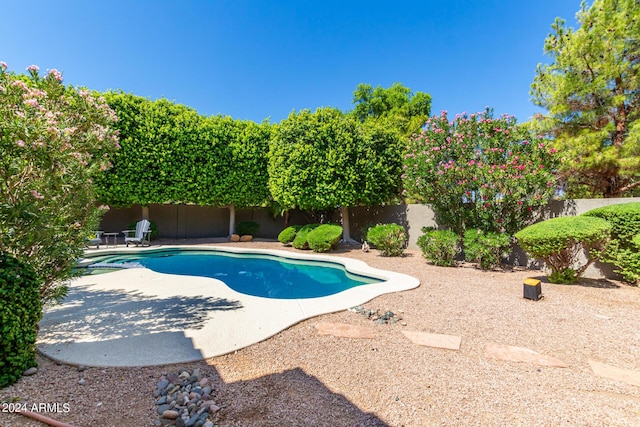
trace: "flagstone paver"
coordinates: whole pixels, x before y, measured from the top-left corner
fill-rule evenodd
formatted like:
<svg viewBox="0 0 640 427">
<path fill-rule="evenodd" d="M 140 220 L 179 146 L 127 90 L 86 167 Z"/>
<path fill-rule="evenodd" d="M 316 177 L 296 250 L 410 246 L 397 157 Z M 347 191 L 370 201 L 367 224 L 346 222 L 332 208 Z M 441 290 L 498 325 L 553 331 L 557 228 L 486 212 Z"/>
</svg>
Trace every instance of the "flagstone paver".
<svg viewBox="0 0 640 427">
<path fill-rule="evenodd" d="M 485 347 L 485 355 L 490 358 L 499 360 L 517 362 L 531 363 L 540 366 L 555 367 L 559 367 L 563 368 L 568 366 L 565 362 L 555 357 L 538 353 L 528 348 L 504 345 L 493 343 L 487 343 Z"/>
<path fill-rule="evenodd" d="M 371 339 L 375 338 L 375 329 L 372 327 L 360 326 L 338 323 L 322 322 L 315 325 L 320 335 L 330 335 L 340 337 L 352 338 Z"/>
<path fill-rule="evenodd" d="M 629 370 L 616 367 L 592 360 L 588 361 L 595 375 L 624 382 L 631 385 L 640 386 L 640 371 Z"/>
<path fill-rule="evenodd" d="M 430 333 L 415 331 L 401 331 L 405 336 L 414 343 L 420 345 L 424 346 L 454 350 L 459 350 L 461 343 L 461 336 L 456 336 Z"/>
</svg>

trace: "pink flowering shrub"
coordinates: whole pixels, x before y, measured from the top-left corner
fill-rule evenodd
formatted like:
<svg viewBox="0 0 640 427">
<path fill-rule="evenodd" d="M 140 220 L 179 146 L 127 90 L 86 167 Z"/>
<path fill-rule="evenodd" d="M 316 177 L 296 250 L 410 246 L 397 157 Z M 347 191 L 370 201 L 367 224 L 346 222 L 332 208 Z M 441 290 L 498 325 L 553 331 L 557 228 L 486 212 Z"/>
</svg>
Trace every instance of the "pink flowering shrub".
<svg viewBox="0 0 640 427">
<path fill-rule="evenodd" d="M 445 111 L 429 119 L 423 132 L 409 140 L 405 156 L 403 176 L 405 195 L 430 205 L 434 209 L 439 225 L 448 227 L 461 237 L 467 229 L 476 228 L 484 231 L 514 233 L 527 224 L 537 208 L 547 203 L 554 193 L 555 185 L 554 171 L 557 163 L 555 150 L 547 147 L 544 139 L 532 137 L 524 128 L 517 126 L 515 118 L 509 116 L 493 117 L 492 110 L 488 109 L 482 113 L 458 115 L 450 121 Z"/>
<path fill-rule="evenodd" d="M 39 67 L 30 65 L 25 76 L 9 72 L 7 63 L 0 62 L 0 252 L 11 255 L 33 267 L 40 282 L 40 296 L 43 301 L 60 298 L 64 293 L 64 281 L 70 277 L 84 246 L 86 237 L 97 227 L 100 215 L 105 211 L 96 205 L 92 180 L 110 166 L 110 157 L 118 147 L 117 134 L 111 127 L 117 118 L 103 98 L 88 91 L 63 86 L 61 73 L 54 69 L 43 75 L 39 75 Z"/>
</svg>

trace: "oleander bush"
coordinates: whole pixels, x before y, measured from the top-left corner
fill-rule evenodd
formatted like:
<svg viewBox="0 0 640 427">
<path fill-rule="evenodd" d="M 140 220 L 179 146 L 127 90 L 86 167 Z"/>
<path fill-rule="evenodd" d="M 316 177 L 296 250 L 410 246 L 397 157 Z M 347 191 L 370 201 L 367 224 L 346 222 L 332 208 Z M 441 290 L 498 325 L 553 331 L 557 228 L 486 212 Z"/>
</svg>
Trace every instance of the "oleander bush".
<svg viewBox="0 0 640 427">
<path fill-rule="evenodd" d="M 422 230 L 424 234 L 418 238 L 417 243 L 421 250 L 424 257 L 433 263 L 434 265 L 451 267 L 456 265 L 455 257 L 459 252 L 459 236 L 451 230 L 435 230 L 425 226 Z"/>
<path fill-rule="evenodd" d="M 470 229 L 465 232 L 464 237 L 464 242 L 465 260 L 472 262 L 477 262 L 482 270 L 490 270 L 499 266 L 502 259 L 507 256 L 510 252 L 511 237 L 505 233 L 486 232 L 476 229 Z"/>
<path fill-rule="evenodd" d="M 308 224 L 301 227 L 296 234 L 295 238 L 292 242 L 292 246 L 297 249 L 309 249 L 308 240 L 308 235 L 311 231 L 319 226 L 319 224 Z"/>
<path fill-rule="evenodd" d="M 297 233 L 302 227 L 301 225 L 293 225 L 288 227 L 287 227 L 280 232 L 277 238 L 280 243 L 290 246 L 295 238 Z"/>
<path fill-rule="evenodd" d="M 404 227 L 398 224 L 391 223 L 393 224 L 381 224 L 370 228 L 367 233 L 367 241 L 373 244 L 377 249 L 381 251 L 383 256 L 402 256 L 406 246 L 407 240 L 407 235 Z"/>
<path fill-rule="evenodd" d="M 611 224 L 604 219 L 588 216 L 580 216 L 576 217 L 563 217 L 551 219 L 531 225 L 518 232 L 515 236 L 522 249 L 534 257 L 543 261 L 551 271 L 548 277 L 551 283 L 573 283 L 577 281 L 588 267 L 603 255 L 610 240 Z M 579 265 L 579 257 L 583 252 L 587 259 L 583 265 Z"/>
<path fill-rule="evenodd" d="M 27 264 L 21 262 L 7 254 L 0 254 L 0 388 L 13 384 L 22 376 L 23 371 L 36 365 L 35 354 L 35 345 L 37 334 L 37 325 L 41 318 L 42 308 L 39 289 L 40 283 L 33 268 Z"/>
<path fill-rule="evenodd" d="M 342 226 L 333 224 L 323 224 L 310 231 L 307 237 L 308 246 L 315 252 L 327 252 L 337 245 L 343 232 Z"/>
<path fill-rule="evenodd" d="M 236 233 L 241 236 L 245 235 L 249 235 L 254 236 L 258 233 L 260 226 L 258 222 L 252 221 L 244 221 L 237 224 L 236 229 Z"/>
<path fill-rule="evenodd" d="M 611 236 L 611 241 L 601 261 L 607 262 L 613 264 L 616 272 L 621 274 L 623 279 L 628 282 L 637 284 L 640 280 L 640 252 L 633 240 L 640 234 L 640 202 L 632 202 L 630 203 L 616 204 L 594 209 L 583 214 L 585 216 L 601 218 L 608 221 L 612 225 Z"/>
</svg>

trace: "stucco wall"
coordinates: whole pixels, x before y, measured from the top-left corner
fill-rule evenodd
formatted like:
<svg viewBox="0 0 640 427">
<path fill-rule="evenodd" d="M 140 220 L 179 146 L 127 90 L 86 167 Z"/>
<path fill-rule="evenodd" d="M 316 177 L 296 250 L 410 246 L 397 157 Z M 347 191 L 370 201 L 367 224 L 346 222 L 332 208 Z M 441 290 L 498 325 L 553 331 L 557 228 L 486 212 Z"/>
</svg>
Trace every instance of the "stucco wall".
<svg viewBox="0 0 640 427">
<path fill-rule="evenodd" d="M 148 209 L 149 219 L 155 222 L 158 226 L 159 237 L 172 238 L 223 237 L 228 235 L 229 223 L 229 209 L 223 208 L 189 205 L 150 205 Z M 363 207 L 349 208 L 351 238 L 361 241 L 361 231 L 367 224 L 390 223 L 398 223 L 405 227 L 409 237 L 408 248 L 417 249 L 417 239 L 422 234 L 421 229 L 428 226 L 437 226 L 434 213 L 428 206 L 418 204 Z M 581 199 L 551 202 L 541 214 L 540 220 L 561 216 L 579 215 L 595 208 L 612 204 L 634 202 L 640 202 L 639 198 L 598 199 Z M 236 209 L 236 224 L 243 221 L 256 221 L 261 225 L 257 237 L 275 239 L 280 231 L 284 228 L 285 220 L 283 216 L 274 216 L 268 208 Z M 135 205 L 129 208 L 112 209 L 103 216 L 101 230 L 118 232 L 127 229 L 128 225 L 142 218 L 143 210 L 141 206 Z M 611 266 L 599 264 L 591 267 L 585 274 L 590 277 L 614 277 Z M 311 219 L 307 214 L 297 211 L 290 211 L 289 224 L 307 224 Z M 521 265 L 531 265 L 531 261 L 517 247 L 511 259 L 513 263 Z M 338 210 L 329 214 L 334 221 L 340 221 L 340 214 Z"/>
</svg>

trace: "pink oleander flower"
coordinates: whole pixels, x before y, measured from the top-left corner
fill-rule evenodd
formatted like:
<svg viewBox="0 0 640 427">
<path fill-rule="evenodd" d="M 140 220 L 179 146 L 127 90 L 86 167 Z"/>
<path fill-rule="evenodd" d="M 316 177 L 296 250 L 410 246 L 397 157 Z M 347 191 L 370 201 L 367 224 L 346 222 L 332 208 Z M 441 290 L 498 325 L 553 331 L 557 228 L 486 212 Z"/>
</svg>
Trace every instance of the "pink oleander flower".
<svg viewBox="0 0 640 427">
<path fill-rule="evenodd" d="M 32 107 L 38 107 L 39 105 L 37 100 L 35 99 L 27 99 L 23 101 L 24 103 L 25 104 Z"/>
<path fill-rule="evenodd" d="M 25 142 L 23 140 L 19 140 L 15 143 L 20 147 L 24 147 L 25 146 Z"/>
<path fill-rule="evenodd" d="M 39 71 L 39 67 L 35 65 L 31 65 L 26 68 L 27 71 L 33 71 L 37 72 Z"/>
<path fill-rule="evenodd" d="M 15 87 L 19 87 L 24 90 L 26 90 L 28 89 L 26 84 L 23 81 L 19 80 L 13 80 L 15 81 L 11 82 L 11 86 Z"/>
<path fill-rule="evenodd" d="M 103 210 L 110 210 L 110 209 L 109 205 L 100 205 L 98 208 L 98 209 Z"/>
<path fill-rule="evenodd" d="M 2 61 L 0 61 L 0 67 L 5 70 L 9 68 L 6 62 Z"/>
<path fill-rule="evenodd" d="M 56 69 L 52 69 L 48 71 L 49 75 L 53 76 L 54 78 L 60 82 L 64 81 L 63 80 L 62 74 Z"/>
<path fill-rule="evenodd" d="M 44 196 L 39 193 L 39 192 L 35 190 L 31 190 L 31 193 L 34 198 L 39 199 L 44 199 Z"/>
</svg>

